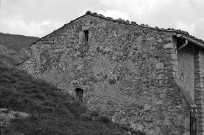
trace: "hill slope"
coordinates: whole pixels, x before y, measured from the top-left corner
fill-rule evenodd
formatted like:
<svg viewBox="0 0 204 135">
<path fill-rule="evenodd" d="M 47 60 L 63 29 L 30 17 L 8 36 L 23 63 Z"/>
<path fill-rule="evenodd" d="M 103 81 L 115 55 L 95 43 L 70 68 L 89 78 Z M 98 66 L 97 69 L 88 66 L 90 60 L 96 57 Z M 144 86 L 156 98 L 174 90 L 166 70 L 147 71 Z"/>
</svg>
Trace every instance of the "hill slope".
<svg viewBox="0 0 204 135">
<path fill-rule="evenodd" d="M 4 62 L 3 63 L 10 66 L 14 66 L 29 58 L 30 53 L 29 52 L 29 48 L 28 50 L 29 45 L 38 39 L 37 37 L 29 37 L 21 35 L 17 35 L 9 34 L 0 33 L 0 60 Z"/>
<path fill-rule="evenodd" d="M 0 31 L 0 45 L 4 45 L 5 46 L 9 49 L 16 51 L 18 51 L 22 49 L 23 48 L 28 48 L 30 44 L 37 40 L 39 38 L 37 37 L 32 37 L 20 35 L 9 34 L 1 33 Z"/>
<path fill-rule="evenodd" d="M 126 135 L 125 131 L 120 128 L 116 125 L 111 122 L 105 117 L 100 116 L 96 113 L 92 112 L 91 114 L 79 101 L 76 101 L 74 97 L 72 97 L 68 94 L 64 94 L 57 88 L 51 85 L 40 80 L 35 79 L 26 73 L 13 68 L 9 68 L 5 66 L 2 66 L 2 63 L 0 63 L 0 108 L 8 108 L 13 110 L 27 113 L 32 116 L 28 118 L 20 119 L 20 118 L 12 120 L 10 126 L 3 128 L 4 135 L 16 135 L 17 133 L 21 133 L 24 135 Z"/>
</svg>

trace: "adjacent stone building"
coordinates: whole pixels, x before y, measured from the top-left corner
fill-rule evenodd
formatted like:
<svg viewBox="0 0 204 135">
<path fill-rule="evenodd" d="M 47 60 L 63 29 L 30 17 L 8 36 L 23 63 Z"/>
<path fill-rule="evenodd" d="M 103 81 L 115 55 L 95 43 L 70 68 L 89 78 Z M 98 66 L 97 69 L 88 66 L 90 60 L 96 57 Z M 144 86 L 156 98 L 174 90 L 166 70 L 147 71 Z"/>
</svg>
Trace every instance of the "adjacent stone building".
<svg viewBox="0 0 204 135">
<path fill-rule="evenodd" d="M 203 86 L 204 82 L 204 42 L 182 31 L 171 29 L 165 29 L 153 28 L 146 25 L 139 25 L 134 22 L 125 21 L 121 19 L 116 20 L 94 13 L 88 11 L 86 14 L 74 20 L 48 35 L 33 43 L 30 48 L 32 53 L 31 58 L 20 66 L 34 76 L 45 80 L 52 83 L 66 92 L 68 92 L 84 103 L 90 110 L 99 112 L 102 115 L 108 116 L 112 121 L 136 130 L 144 131 L 147 135 L 188 135 L 193 134 L 204 135 L 204 129 L 203 108 L 204 102 L 204 90 Z"/>
</svg>

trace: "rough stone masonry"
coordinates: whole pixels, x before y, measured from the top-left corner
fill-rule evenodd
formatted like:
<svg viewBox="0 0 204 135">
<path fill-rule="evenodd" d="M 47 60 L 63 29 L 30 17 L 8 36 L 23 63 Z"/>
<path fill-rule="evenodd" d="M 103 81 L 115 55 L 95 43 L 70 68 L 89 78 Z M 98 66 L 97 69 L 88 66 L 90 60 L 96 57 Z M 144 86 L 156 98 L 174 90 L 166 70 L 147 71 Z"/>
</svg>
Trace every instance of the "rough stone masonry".
<svg viewBox="0 0 204 135">
<path fill-rule="evenodd" d="M 181 31 L 170 29 L 166 30 L 164 29 L 152 28 L 146 25 L 138 25 L 134 22 L 125 21 L 121 19 L 116 20 L 95 13 L 87 12 L 86 14 L 74 20 L 57 30 L 33 43 L 30 48 L 32 53 L 31 58 L 20 66 L 34 76 L 45 80 L 68 92 L 85 103 L 90 110 L 99 112 L 102 115 L 106 116 L 115 122 L 127 127 L 144 132 L 148 135 L 187 135 L 194 134 L 203 135 L 203 87 L 204 65 L 204 53 L 202 48 L 204 48 L 204 42 Z M 182 85 L 182 87 L 178 87 L 177 79 Z M 194 118 L 192 114 L 196 115 Z"/>
</svg>

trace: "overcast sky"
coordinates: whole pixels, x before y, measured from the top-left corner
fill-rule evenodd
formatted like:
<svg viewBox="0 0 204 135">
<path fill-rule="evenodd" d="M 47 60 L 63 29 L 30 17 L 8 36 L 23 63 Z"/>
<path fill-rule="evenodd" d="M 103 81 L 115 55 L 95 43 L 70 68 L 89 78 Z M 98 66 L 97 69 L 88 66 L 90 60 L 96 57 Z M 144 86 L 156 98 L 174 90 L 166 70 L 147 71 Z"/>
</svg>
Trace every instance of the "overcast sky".
<svg viewBox="0 0 204 135">
<path fill-rule="evenodd" d="M 160 28 L 170 28 L 181 29 L 187 31 L 192 35 L 193 35 L 204 40 L 204 0 L 0 0 L 0 32 L 15 34 L 20 34 L 24 35 L 41 37 L 46 35 L 62 26 L 64 24 L 84 14 L 88 10 L 112 17 L 116 19 L 121 18 L 133 21 L 135 21 L 139 24 L 147 24 L 154 27 L 157 26 Z"/>
</svg>

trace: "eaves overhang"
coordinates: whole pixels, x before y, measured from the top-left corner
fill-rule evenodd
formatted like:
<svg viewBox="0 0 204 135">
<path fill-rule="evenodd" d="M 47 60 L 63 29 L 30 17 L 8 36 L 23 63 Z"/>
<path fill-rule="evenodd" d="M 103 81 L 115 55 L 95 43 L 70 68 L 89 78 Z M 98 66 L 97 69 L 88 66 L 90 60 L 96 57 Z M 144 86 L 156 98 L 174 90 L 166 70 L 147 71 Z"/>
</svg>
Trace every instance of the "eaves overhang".
<svg viewBox="0 0 204 135">
<path fill-rule="evenodd" d="M 204 48 L 204 42 L 201 40 L 198 41 L 197 39 L 191 37 L 181 34 L 176 34 L 176 37 L 186 40 L 187 40 L 192 43 L 202 48 Z"/>
</svg>

